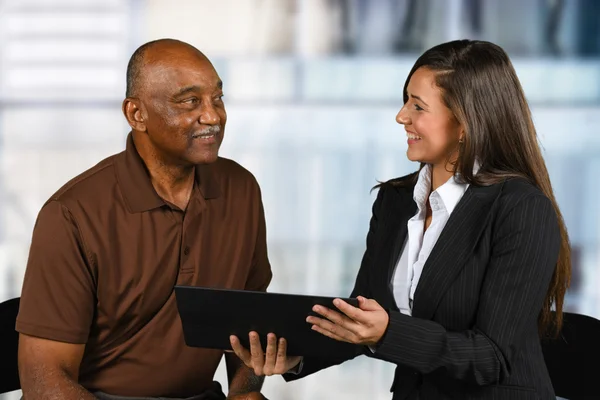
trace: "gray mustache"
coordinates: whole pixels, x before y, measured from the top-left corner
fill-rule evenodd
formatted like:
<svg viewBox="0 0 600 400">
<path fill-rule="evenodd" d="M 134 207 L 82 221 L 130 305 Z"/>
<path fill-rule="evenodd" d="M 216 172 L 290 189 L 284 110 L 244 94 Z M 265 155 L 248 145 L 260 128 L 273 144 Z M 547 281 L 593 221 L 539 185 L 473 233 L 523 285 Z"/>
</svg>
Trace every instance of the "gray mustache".
<svg viewBox="0 0 600 400">
<path fill-rule="evenodd" d="M 207 135 L 216 134 L 220 133 L 221 129 L 219 125 L 212 125 L 202 131 L 198 132 L 197 132 L 193 135 L 194 137 L 203 136 Z"/>
</svg>

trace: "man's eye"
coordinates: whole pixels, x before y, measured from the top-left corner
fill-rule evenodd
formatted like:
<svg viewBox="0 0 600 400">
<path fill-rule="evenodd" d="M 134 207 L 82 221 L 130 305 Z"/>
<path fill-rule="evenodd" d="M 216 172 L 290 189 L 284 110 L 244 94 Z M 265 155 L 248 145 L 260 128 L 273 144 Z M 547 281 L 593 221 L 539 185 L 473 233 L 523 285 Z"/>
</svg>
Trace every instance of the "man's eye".
<svg viewBox="0 0 600 400">
<path fill-rule="evenodd" d="M 198 99 L 194 97 L 193 97 L 191 98 L 190 98 L 183 100 L 183 103 L 192 104 L 194 104 L 198 102 Z"/>
</svg>

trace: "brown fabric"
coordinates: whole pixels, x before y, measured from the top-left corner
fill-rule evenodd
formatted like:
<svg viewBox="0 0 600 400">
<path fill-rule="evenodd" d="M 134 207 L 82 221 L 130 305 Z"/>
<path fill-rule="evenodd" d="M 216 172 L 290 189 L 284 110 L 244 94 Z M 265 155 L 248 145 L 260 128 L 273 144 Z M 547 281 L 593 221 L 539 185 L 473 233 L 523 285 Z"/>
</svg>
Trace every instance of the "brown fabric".
<svg viewBox="0 0 600 400">
<path fill-rule="evenodd" d="M 210 389 L 204 391 L 201 395 L 185 398 L 186 399 L 181 398 L 177 399 L 173 398 L 161 397 L 139 397 L 117 396 L 108 394 L 101 392 L 95 392 L 94 395 L 98 400 L 225 400 L 226 397 L 222 390 L 221 385 L 215 381 Z"/>
<path fill-rule="evenodd" d="M 126 151 L 108 158 L 69 182 L 47 201 L 40 212 L 34 230 L 16 327 L 19 332 L 58 341 L 87 344 L 80 370 L 80 384 L 89 389 L 123 396 L 186 397 L 197 395 L 212 385 L 212 378 L 222 356 L 222 351 L 186 347 L 173 291 L 175 284 L 265 291 L 272 276 L 267 256 L 265 224 L 259 186 L 251 174 L 233 161 L 221 158 L 213 164 L 197 167 L 196 182 L 186 213 L 162 200 L 155 191 L 130 134 L 127 140 Z"/>
</svg>

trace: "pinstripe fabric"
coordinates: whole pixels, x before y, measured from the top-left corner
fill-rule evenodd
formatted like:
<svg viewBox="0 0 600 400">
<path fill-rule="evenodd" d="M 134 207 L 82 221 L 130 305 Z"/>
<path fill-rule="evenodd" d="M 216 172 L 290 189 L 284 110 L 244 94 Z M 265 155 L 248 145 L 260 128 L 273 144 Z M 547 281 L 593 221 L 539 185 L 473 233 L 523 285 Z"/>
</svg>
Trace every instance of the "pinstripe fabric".
<svg viewBox="0 0 600 400">
<path fill-rule="evenodd" d="M 400 314 L 395 306 L 390 285 L 391 274 L 406 236 L 406 223 L 416 210 L 412 195 L 412 187 L 382 186 L 374 204 L 366 250 L 352 295 L 361 295 L 375 299 L 390 312 L 390 322 L 385 335 L 374 354 L 367 350 L 362 354 L 398 364 L 393 385 L 394 399 L 555 399 L 542 354 L 537 328 L 537 320 L 558 257 L 560 237 L 556 216 L 551 203 L 538 189 L 523 180 L 514 179 L 501 184 L 484 187 L 470 187 L 456 207 L 426 263 L 415 294 L 412 317 Z M 285 375 L 286 380 L 296 379 L 357 356 L 350 353 L 346 358 L 337 360 L 305 359 L 302 373 L 294 376 Z"/>
</svg>

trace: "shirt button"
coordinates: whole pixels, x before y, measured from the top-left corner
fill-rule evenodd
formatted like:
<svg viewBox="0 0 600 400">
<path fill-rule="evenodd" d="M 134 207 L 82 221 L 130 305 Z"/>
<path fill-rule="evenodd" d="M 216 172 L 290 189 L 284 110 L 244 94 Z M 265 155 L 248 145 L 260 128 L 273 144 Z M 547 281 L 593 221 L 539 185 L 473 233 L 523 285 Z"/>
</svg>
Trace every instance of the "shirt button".
<svg viewBox="0 0 600 400">
<path fill-rule="evenodd" d="M 184 249 L 184 254 L 185 256 L 189 255 L 190 251 L 190 247 L 188 246 L 187 245 Z"/>
</svg>

